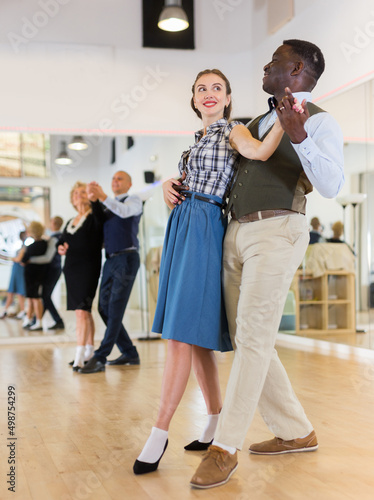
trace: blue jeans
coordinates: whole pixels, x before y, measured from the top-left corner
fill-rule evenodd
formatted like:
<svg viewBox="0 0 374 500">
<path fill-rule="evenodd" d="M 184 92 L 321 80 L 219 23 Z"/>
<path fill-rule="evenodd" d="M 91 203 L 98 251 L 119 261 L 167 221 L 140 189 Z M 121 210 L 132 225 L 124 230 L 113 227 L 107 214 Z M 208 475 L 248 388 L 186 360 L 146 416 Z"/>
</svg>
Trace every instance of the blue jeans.
<svg viewBox="0 0 374 500">
<path fill-rule="evenodd" d="M 99 348 L 95 352 L 94 357 L 105 364 L 107 357 L 111 352 L 116 343 L 121 353 L 133 357 L 137 357 L 138 353 L 123 325 L 122 321 L 125 311 L 140 263 L 139 253 L 135 251 L 118 255 L 107 259 L 104 266 L 99 297 L 99 312 L 107 328 L 103 339 Z"/>
</svg>

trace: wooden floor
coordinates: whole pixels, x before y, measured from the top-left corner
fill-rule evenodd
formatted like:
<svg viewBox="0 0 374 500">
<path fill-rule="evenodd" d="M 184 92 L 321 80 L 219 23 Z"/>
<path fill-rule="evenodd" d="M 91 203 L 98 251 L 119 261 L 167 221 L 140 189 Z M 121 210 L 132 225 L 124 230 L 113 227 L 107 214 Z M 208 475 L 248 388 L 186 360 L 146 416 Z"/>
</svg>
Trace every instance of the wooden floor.
<svg viewBox="0 0 374 500">
<path fill-rule="evenodd" d="M 283 500 L 365 500 L 374 499 L 374 358 L 334 347 L 329 350 L 290 344 L 282 339 L 278 349 L 295 388 L 318 435 L 320 446 L 318 452 L 271 457 L 248 455 L 249 443 L 272 437 L 257 414 L 239 456 L 239 468 L 227 485 L 206 491 L 190 489 L 189 481 L 202 456 L 197 452 L 184 452 L 183 445 L 198 437 L 205 422 L 204 404 L 195 380 L 191 378 L 187 391 L 170 429 L 169 446 L 157 472 L 144 476 L 133 476 L 132 466 L 149 433 L 157 411 L 166 344 L 161 341 L 137 342 L 141 358 L 140 367 L 120 367 L 108 366 L 105 373 L 90 375 L 74 374 L 67 364 L 73 358 L 74 344 L 55 343 L 25 346 L 4 346 L 0 348 L 1 385 L 0 390 L 0 426 L 1 443 L 0 498 L 28 500 L 181 500 L 188 499 Z M 15 385 L 17 395 L 16 444 L 16 493 L 7 492 L 8 455 L 7 388 Z M 219 354 L 219 367 L 222 385 L 224 391 L 232 360 L 231 354 Z"/>
</svg>

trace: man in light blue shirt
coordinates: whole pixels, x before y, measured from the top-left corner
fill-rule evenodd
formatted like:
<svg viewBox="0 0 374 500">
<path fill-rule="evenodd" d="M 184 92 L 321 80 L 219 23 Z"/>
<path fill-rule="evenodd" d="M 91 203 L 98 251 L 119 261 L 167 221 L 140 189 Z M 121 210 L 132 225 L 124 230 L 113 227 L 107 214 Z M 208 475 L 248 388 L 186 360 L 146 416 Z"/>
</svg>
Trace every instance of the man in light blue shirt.
<svg viewBox="0 0 374 500">
<path fill-rule="evenodd" d="M 111 199 L 106 195 L 101 186 L 94 182 L 87 185 L 88 198 L 93 202 L 101 203 L 105 208 L 106 220 L 104 224 L 104 242 L 106 257 L 101 282 L 99 300 L 99 312 L 106 326 L 105 334 L 100 346 L 85 366 L 78 372 L 88 374 L 104 371 L 108 356 L 116 343 L 121 353 L 120 357 L 107 363 L 113 365 L 139 365 L 140 361 L 136 348 L 133 344 L 122 322 L 125 311 L 140 263 L 138 234 L 140 217 L 142 213 L 142 200 L 137 196 L 127 194 L 132 184 L 130 175 L 125 172 L 119 171 L 112 176 L 112 190 L 116 199 Z"/>
</svg>

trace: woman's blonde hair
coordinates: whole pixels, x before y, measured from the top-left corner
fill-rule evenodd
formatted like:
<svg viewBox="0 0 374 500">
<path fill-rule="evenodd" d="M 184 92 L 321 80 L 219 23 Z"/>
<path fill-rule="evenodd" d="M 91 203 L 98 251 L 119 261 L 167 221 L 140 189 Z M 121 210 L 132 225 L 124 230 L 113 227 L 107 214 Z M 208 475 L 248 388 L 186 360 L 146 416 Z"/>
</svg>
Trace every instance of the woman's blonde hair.
<svg viewBox="0 0 374 500">
<path fill-rule="evenodd" d="M 36 240 L 40 240 L 42 237 L 44 233 L 44 227 L 41 223 L 36 221 L 31 221 L 27 228 L 29 234 L 32 238 Z"/>
<path fill-rule="evenodd" d="M 73 194 L 75 190 L 82 187 L 86 188 L 86 183 L 79 181 L 77 181 L 73 186 L 70 192 L 70 201 L 74 208 L 76 208 L 74 204 L 73 203 Z"/>
<path fill-rule="evenodd" d="M 338 221 L 334 223 L 331 228 L 333 232 L 335 238 L 339 239 L 343 234 L 344 232 L 344 224 L 340 221 Z"/>
</svg>

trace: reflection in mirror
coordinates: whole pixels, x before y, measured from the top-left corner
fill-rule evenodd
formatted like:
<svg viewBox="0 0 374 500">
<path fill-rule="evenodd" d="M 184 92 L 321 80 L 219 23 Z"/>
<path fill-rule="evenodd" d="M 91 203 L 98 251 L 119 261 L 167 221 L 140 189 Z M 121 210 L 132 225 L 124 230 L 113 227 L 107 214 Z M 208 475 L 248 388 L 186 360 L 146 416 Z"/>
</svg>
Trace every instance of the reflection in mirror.
<svg viewBox="0 0 374 500">
<path fill-rule="evenodd" d="M 131 138 L 126 136 L 108 137 L 84 136 L 89 146 L 85 151 L 68 151 L 74 160 L 71 165 L 63 166 L 55 164 L 54 159 L 58 157 L 61 141 L 71 142 L 72 136 L 50 135 L 51 154 L 51 167 L 43 183 L 51 193 L 51 201 L 44 216 L 40 215 L 40 220 L 47 221 L 52 216 L 61 215 L 66 223 L 74 216 L 75 212 L 69 201 L 70 188 L 79 180 L 84 182 L 97 181 L 109 196 L 113 196 L 111 189 L 111 179 L 116 170 L 124 170 L 130 173 L 132 180 L 132 187 L 130 192 L 139 194 L 144 203 L 144 212 L 141 222 L 140 234 L 141 246 L 141 269 L 137 276 L 125 318 L 129 323 L 129 331 L 136 337 L 149 333 L 152 322 L 150 303 L 155 300 L 155 280 L 154 271 L 158 265 L 153 259 L 162 245 L 165 229 L 169 213 L 162 194 L 161 181 L 166 178 L 177 175 L 177 166 L 181 151 L 185 150 L 193 138 L 193 134 L 186 136 L 139 136 Z M 1 321 L 0 337 L 26 336 L 36 341 L 46 341 L 50 324 L 49 312 L 43 319 L 45 332 L 23 332 L 18 321 Z M 66 311 L 66 293 L 63 275 L 56 286 L 57 292 L 54 302 L 64 315 L 67 327 L 60 337 L 60 341 L 75 341 L 74 320 L 69 323 L 70 311 Z M 25 195 L 37 191 L 37 187 L 25 189 L 21 183 L 25 181 L 21 178 L 11 178 L 11 191 Z M 8 274 L 1 279 L 2 298 L 4 299 L 9 281 Z M 97 323 L 98 337 L 103 330 L 101 318 L 97 315 L 95 319 Z M 9 198 L 9 205 L 13 206 L 17 205 L 17 200 Z M 11 268 L 3 265 L 4 273 L 9 273 Z M 97 297 L 92 311 L 97 314 Z M 20 221 L 20 227 L 25 225 Z"/>
<path fill-rule="evenodd" d="M 22 278 L 17 273 L 17 269 L 22 265 L 13 263 L 13 260 L 21 250 L 24 239 L 21 235 L 31 221 L 40 221 L 44 226 L 49 222 L 50 204 L 50 188 L 37 186 L 32 187 L 10 186 L 1 186 L 0 191 L 0 293 L 2 305 L 6 303 L 8 290 L 13 290 L 14 287 L 18 289 L 18 280 Z M 14 297 L 7 308 L 7 316 L 15 316 L 23 311 L 23 300 L 20 293 L 16 292 Z M 4 316 L 4 307 L 0 312 L 0 316 Z M 18 329 L 14 329 L 10 331 L 18 331 Z"/>
<path fill-rule="evenodd" d="M 374 177 L 374 116 L 372 103 L 374 98 L 374 87 L 373 80 L 369 80 L 336 96 L 331 97 L 317 104 L 333 115 L 342 128 L 345 141 L 344 148 L 345 170 L 346 183 L 337 200 L 325 200 L 315 192 L 308 195 L 307 216 L 309 221 L 316 215 L 324 226 L 322 234 L 327 240 L 333 236 L 332 226 L 337 220 L 344 223 L 344 240 L 355 251 L 354 268 L 354 282 L 349 277 L 343 285 L 342 276 L 334 278 L 335 285 L 340 284 L 337 292 L 331 293 L 331 275 L 326 282 L 326 293 L 323 292 L 323 283 L 313 283 L 307 279 L 301 284 L 304 301 L 301 306 L 299 325 L 295 325 L 297 335 L 356 346 L 374 349 L 374 250 L 371 244 L 374 233 L 373 203 Z M 349 333 L 341 331 L 344 324 L 354 326 Z M 359 202 L 349 198 L 353 193 L 361 195 Z M 353 311 L 349 312 L 348 304 L 353 298 L 355 303 Z M 349 271 L 348 267 L 345 263 L 339 272 Z M 353 295 L 347 288 L 355 287 Z M 327 327 L 326 331 L 322 327 L 323 323 Z M 348 203 L 342 203 L 345 197 Z M 312 322 L 315 328 L 309 328 Z M 336 244 L 336 250 L 341 247 Z"/>
</svg>

